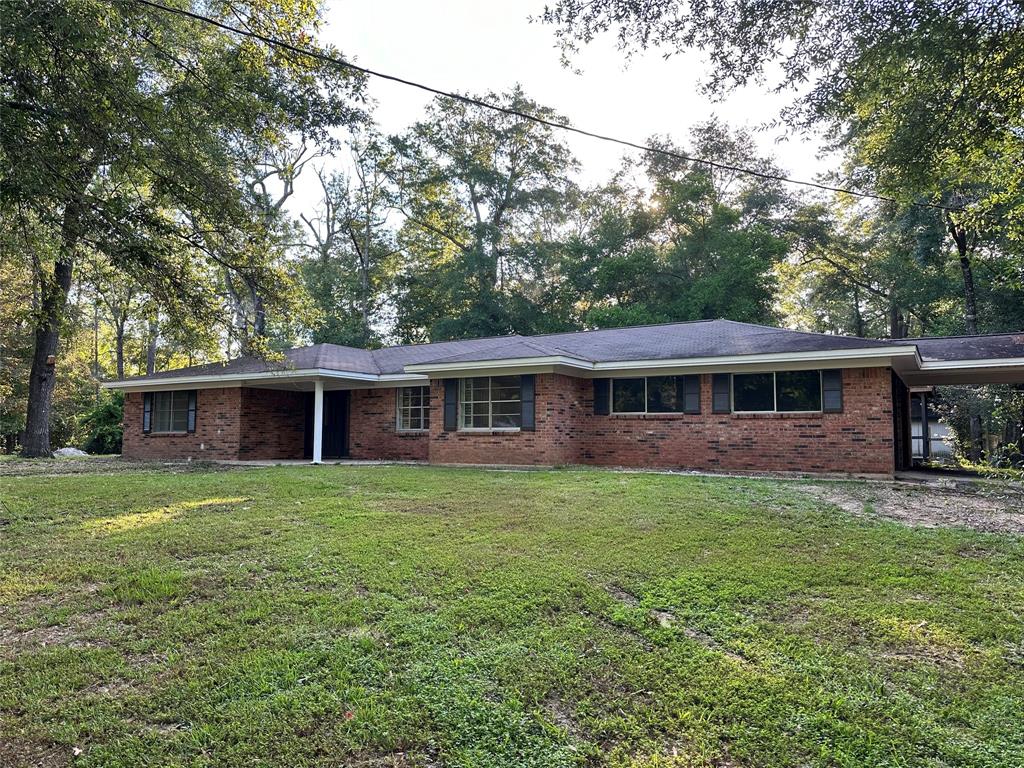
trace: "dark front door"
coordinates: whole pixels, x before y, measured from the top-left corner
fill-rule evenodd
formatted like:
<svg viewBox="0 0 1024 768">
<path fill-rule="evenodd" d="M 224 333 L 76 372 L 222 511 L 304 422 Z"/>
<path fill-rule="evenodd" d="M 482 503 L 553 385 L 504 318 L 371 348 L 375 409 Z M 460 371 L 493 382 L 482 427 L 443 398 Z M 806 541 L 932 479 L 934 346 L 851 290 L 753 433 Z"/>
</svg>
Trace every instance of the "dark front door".
<svg viewBox="0 0 1024 768">
<path fill-rule="evenodd" d="M 322 458 L 327 459 L 343 458 L 348 456 L 349 391 L 328 391 L 324 393 L 323 413 Z M 313 453 L 313 435 L 314 393 L 307 393 L 305 408 L 305 428 L 304 441 L 305 457 L 311 460 Z"/>
<path fill-rule="evenodd" d="M 894 462 L 896 471 L 910 469 L 912 464 L 911 446 L 910 393 L 904 382 L 896 374 L 892 372 L 893 418 L 894 450 Z"/>
</svg>

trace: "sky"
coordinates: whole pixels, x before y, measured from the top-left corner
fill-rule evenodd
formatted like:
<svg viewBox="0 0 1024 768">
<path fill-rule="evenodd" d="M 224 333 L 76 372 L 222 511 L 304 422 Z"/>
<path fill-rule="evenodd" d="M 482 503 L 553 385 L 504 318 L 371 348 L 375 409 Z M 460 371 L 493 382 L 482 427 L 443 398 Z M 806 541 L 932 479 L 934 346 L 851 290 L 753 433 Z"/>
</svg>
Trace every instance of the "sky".
<svg viewBox="0 0 1024 768">
<path fill-rule="evenodd" d="M 768 86 L 751 86 L 730 95 L 724 102 L 713 102 L 696 87 L 705 67 L 700 55 L 692 51 L 665 59 L 659 51 L 637 56 L 628 62 L 611 37 L 594 41 L 573 58 L 573 69 L 563 67 L 553 27 L 529 20 L 543 11 L 544 0 L 328 0 L 321 39 L 338 47 L 346 58 L 370 68 L 420 82 L 445 90 L 476 93 L 505 90 L 520 82 L 529 98 L 553 108 L 579 127 L 641 143 L 653 135 L 667 135 L 683 145 L 690 126 L 716 116 L 730 125 L 757 130 L 755 137 L 765 154 L 772 154 L 790 177 L 809 180 L 835 166 L 835 157 L 820 157 L 820 139 L 786 135 L 785 129 L 758 130 L 792 100 L 792 94 L 772 94 Z M 367 92 L 376 103 L 375 116 L 385 134 L 399 133 L 421 117 L 431 95 L 402 85 L 371 78 Z M 581 162 L 579 181 L 590 185 L 606 180 L 618 166 L 626 148 L 567 133 L 566 141 Z M 290 207 L 295 214 L 315 206 L 319 189 L 312 172 L 301 179 Z"/>
</svg>

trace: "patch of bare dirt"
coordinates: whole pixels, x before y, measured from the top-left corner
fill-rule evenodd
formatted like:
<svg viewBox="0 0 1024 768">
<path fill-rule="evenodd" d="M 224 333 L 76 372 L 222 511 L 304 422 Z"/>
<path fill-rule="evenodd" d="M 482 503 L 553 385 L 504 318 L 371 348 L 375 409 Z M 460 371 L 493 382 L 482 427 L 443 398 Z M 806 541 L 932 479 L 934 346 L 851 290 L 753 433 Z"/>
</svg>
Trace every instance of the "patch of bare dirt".
<svg viewBox="0 0 1024 768">
<path fill-rule="evenodd" d="M 0 764 L 6 768 L 62 768 L 71 765 L 73 752 L 70 748 L 55 744 L 41 743 L 5 736 L 0 736 Z"/>
<path fill-rule="evenodd" d="M 664 610 L 652 609 L 648 611 L 648 616 L 659 626 L 666 629 L 678 628 L 687 638 L 695 641 L 735 662 L 746 663 L 746 658 L 724 647 L 708 634 L 694 628 L 679 625 L 674 614 Z M 607 585 L 606 590 L 611 596 L 628 607 L 634 608 L 640 606 L 640 599 L 635 595 L 615 585 Z M 646 639 L 628 627 L 621 627 L 643 641 L 644 645 L 649 648 L 650 644 Z"/>
<path fill-rule="evenodd" d="M 635 595 L 616 585 L 607 585 L 606 590 L 613 598 L 629 607 L 637 607 L 640 603 L 640 599 Z"/>
<path fill-rule="evenodd" d="M 1024 533 L 1024 496 L 1013 490 L 994 492 L 978 489 L 926 487 L 895 484 L 868 484 L 853 486 L 831 485 L 799 485 L 796 489 L 837 506 L 855 517 L 878 516 L 911 526 L 931 528 L 944 527 L 961 527 L 984 532 Z"/>
<path fill-rule="evenodd" d="M 125 460 L 117 456 L 91 456 L 82 458 L 29 459 L 8 459 L 0 462 L 0 476 L 16 477 L 21 476 L 34 476 L 47 477 L 83 474 L 114 474 L 124 472 L 161 472 L 173 474 L 193 472 L 234 471 L 251 468 L 244 465 L 229 465 L 220 463 L 203 461 L 180 461 L 166 462 Z"/>
<path fill-rule="evenodd" d="M 583 741 L 583 735 L 580 728 L 576 722 L 574 713 L 568 704 L 556 693 L 552 693 L 541 703 L 553 723 L 564 731 L 569 740 L 573 742 Z"/>
</svg>

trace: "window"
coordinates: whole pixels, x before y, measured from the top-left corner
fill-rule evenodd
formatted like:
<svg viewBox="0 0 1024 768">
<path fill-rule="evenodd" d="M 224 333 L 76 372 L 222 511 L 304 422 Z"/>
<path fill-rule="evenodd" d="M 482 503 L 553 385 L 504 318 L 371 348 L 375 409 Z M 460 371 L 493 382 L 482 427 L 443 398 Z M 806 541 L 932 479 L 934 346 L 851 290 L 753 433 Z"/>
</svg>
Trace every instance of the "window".
<svg viewBox="0 0 1024 768">
<path fill-rule="evenodd" d="M 821 411 L 821 375 L 819 371 L 789 371 L 776 373 L 777 411 Z"/>
<path fill-rule="evenodd" d="M 460 429 L 519 429 L 522 424 L 521 376 L 496 376 L 467 378 L 460 379 Z"/>
<path fill-rule="evenodd" d="M 733 410 L 739 412 L 818 412 L 822 410 L 822 372 L 817 370 L 811 371 L 788 371 L 773 373 L 733 374 L 732 381 Z"/>
<path fill-rule="evenodd" d="M 756 373 L 754 374 L 733 374 L 733 410 L 744 412 L 771 411 L 775 411 L 774 394 L 774 373 Z"/>
<path fill-rule="evenodd" d="M 646 380 L 642 378 L 631 378 L 627 379 L 612 379 L 612 413 L 644 413 L 646 409 Z"/>
<path fill-rule="evenodd" d="M 430 409 L 430 390 L 428 386 L 397 388 L 397 429 L 401 431 L 424 431 L 429 429 Z"/>
<path fill-rule="evenodd" d="M 157 433 L 178 432 L 187 432 L 189 427 L 189 407 L 190 399 L 195 393 L 185 390 L 174 391 L 154 392 L 152 398 L 151 432 Z"/>
<path fill-rule="evenodd" d="M 696 375 L 686 376 L 660 376 L 654 377 L 613 379 L 611 383 L 612 412 L 621 414 L 668 413 L 700 413 L 700 377 Z"/>
</svg>

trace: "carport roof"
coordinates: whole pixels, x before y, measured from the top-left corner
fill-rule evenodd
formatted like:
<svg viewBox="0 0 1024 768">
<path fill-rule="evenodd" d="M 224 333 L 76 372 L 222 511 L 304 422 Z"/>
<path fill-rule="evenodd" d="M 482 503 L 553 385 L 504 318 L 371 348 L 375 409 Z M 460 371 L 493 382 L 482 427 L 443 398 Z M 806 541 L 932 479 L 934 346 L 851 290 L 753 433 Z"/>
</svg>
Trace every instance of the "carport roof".
<svg viewBox="0 0 1024 768">
<path fill-rule="evenodd" d="M 896 343 L 911 343 L 916 345 L 922 361 L 944 361 L 1024 358 L 1024 332 L 1014 333 L 937 337 L 923 337 L 900 340 Z"/>
</svg>

